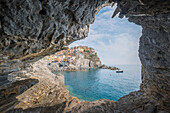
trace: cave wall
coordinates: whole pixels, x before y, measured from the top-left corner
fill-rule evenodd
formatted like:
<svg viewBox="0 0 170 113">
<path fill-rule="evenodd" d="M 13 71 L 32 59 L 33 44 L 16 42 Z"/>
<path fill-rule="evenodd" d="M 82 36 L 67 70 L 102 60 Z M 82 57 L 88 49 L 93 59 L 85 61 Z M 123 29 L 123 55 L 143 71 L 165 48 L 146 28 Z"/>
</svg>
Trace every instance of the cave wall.
<svg viewBox="0 0 170 113">
<path fill-rule="evenodd" d="M 1 36 L 0 41 L 0 83 L 1 85 L 9 81 L 7 79 L 9 73 L 21 70 L 25 68 L 30 62 L 34 62 L 46 55 L 48 55 L 63 49 L 72 42 L 87 37 L 88 33 L 89 25 L 93 23 L 95 16 L 100 9 L 105 6 L 110 6 L 117 2 L 117 8 L 113 14 L 113 18 L 118 12 L 120 18 L 126 17 L 130 21 L 142 26 L 142 35 L 140 41 L 139 55 L 142 65 L 142 82 L 140 91 L 144 92 L 144 93 L 149 99 L 153 99 L 157 104 L 154 106 L 160 106 L 155 108 L 158 111 L 169 111 L 170 105 L 170 62 L 170 4 L 169 0 L 123 0 L 88 0 L 84 1 L 80 0 L 1 0 L 0 5 L 1 10 L 0 17 L 0 32 Z"/>
<path fill-rule="evenodd" d="M 89 28 L 89 24 L 92 24 L 95 16 L 100 9 L 105 6 L 112 5 L 113 2 L 106 0 L 105 1 L 101 0 L 96 1 L 89 0 L 85 1 L 79 0 L 1 0 L 0 5 L 1 10 L 0 17 L 1 17 L 0 24 L 0 31 L 1 35 L 0 42 L 0 66 L 1 64 L 0 71 L 0 85 L 8 82 L 7 78 L 9 73 L 19 71 L 25 68 L 28 63 L 37 61 L 44 56 L 51 54 L 63 49 L 72 42 L 87 37 Z"/>
<path fill-rule="evenodd" d="M 142 80 L 143 78 L 142 85 L 142 89 L 147 93 L 153 98 L 161 102 L 162 106 L 166 107 L 170 107 L 170 60 L 170 34 L 169 36 L 170 30 L 170 26 L 169 28 L 170 22 L 168 18 L 167 20 L 167 16 L 169 19 L 170 15 L 168 14 L 161 14 L 163 15 L 158 15 L 153 17 L 149 17 L 145 19 L 143 19 L 143 21 L 147 21 L 143 31 L 142 34 L 143 34 L 141 38 L 140 45 L 139 54 L 143 67 Z"/>
<path fill-rule="evenodd" d="M 170 81 L 170 53 L 170 37 L 169 32 L 170 34 L 170 29 L 169 25 L 170 25 L 169 19 L 168 19 L 170 16 L 169 12 L 168 14 L 164 13 L 166 14 L 161 14 L 152 16 L 138 17 L 129 18 L 129 20 L 141 25 L 143 29 L 142 31 L 142 35 L 140 38 L 139 56 L 142 64 L 142 79 L 141 90 L 143 90 L 149 97 L 158 101 L 163 107 L 162 109 L 170 107 Z"/>
</svg>

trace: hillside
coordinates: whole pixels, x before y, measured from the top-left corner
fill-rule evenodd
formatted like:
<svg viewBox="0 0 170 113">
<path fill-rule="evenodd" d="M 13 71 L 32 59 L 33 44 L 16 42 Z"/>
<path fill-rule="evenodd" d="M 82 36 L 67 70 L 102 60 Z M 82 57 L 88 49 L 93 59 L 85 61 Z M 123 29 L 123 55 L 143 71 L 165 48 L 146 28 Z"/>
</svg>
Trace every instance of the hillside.
<svg viewBox="0 0 170 113">
<path fill-rule="evenodd" d="M 74 47 L 66 49 L 68 50 L 63 50 L 53 55 L 49 56 L 48 56 L 42 59 L 47 63 L 49 69 L 53 71 L 64 71 L 62 70 L 68 71 L 85 70 L 91 68 L 97 68 L 101 66 L 101 62 L 94 49 L 86 46 L 76 46 Z"/>
</svg>

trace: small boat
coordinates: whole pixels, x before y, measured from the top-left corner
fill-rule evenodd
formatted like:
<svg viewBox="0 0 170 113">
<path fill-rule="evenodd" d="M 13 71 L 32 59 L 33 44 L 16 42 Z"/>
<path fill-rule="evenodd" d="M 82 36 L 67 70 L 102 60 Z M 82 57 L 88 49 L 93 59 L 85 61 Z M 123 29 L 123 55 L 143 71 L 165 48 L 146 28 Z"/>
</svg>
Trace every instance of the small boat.
<svg viewBox="0 0 170 113">
<path fill-rule="evenodd" d="M 123 73 L 123 70 L 117 70 L 116 73 Z"/>
</svg>

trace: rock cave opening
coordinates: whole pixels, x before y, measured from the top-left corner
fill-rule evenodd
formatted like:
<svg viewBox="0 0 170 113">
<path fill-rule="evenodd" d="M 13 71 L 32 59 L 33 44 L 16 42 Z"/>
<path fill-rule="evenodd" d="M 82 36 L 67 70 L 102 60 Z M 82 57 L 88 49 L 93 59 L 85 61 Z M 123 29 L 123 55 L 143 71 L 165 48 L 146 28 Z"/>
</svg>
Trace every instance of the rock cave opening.
<svg viewBox="0 0 170 113">
<path fill-rule="evenodd" d="M 93 76 L 93 71 L 87 72 L 62 72 L 65 77 L 65 83 L 67 88 L 70 92 L 70 95 L 77 97 L 81 100 L 86 101 L 92 101 L 102 99 L 107 99 L 116 101 L 120 98 L 130 93 L 131 92 L 136 91 L 140 89 L 141 77 L 141 66 L 140 61 L 138 55 L 139 43 L 139 39 L 141 35 L 142 29 L 140 26 L 130 22 L 126 18 L 120 19 L 117 14 L 114 18 L 111 18 L 113 12 L 116 8 L 116 5 L 113 7 L 108 6 L 101 9 L 95 17 L 94 23 L 90 25 L 89 30 L 88 36 L 84 39 L 76 41 L 69 45 L 70 48 L 79 47 L 79 46 L 86 47 L 92 47 L 96 52 L 102 63 L 109 66 L 114 66 L 124 70 L 124 74 L 116 74 L 116 71 L 102 70 L 95 70 Z"/>
<path fill-rule="evenodd" d="M 38 112 L 43 113 L 53 112 L 64 113 L 107 113 L 117 112 L 128 113 L 139 113 L 143 112 L 150 113 L 170 113 L 170 75 L 170 56 L 169 45 L 170 20 L 169 22 L 170 14 L 170 4 L 169 0 L 149 0 L 151 1 L 143 0 L 88 0 L 84 1 L 80 0 L 64 0 L 66 1 L 57 0 L 1 0 L 0 5 L 1 12 L 0 15 L 0 43 L 0 100 L 0 112 L 15 113 L 21 113 L 25 112 L 36 113 Z M 49 69 L 46 62 L 42 62 L 41 58 L 55 53 L 66 48 L 66 46 L 74 41 L 82 39 L 88 36 L 89 26 L 94 22 L 94 18 L 100 9 L 106 6 L 112 6 L 116 1 L 117 7 L 112 17 L 119 13 L 120 18 L 124 17 L 128 18 L 128 21 L 132 22 L 142 27 L 142 34 L 139 43 L 139 57 L 142 65 L 141 78 L 142 82 L 139 90 L 130 93 L 122 97 L 117 102 L 104 99 L 93 101 L 80 101 L 75 97 L 70 96 L 69 93 L 64 84 L 64 77 L 60 74 L 53 74 Z M 17 76 L 17 82 L 7 80 L 10 75 Z"/>
</svg>

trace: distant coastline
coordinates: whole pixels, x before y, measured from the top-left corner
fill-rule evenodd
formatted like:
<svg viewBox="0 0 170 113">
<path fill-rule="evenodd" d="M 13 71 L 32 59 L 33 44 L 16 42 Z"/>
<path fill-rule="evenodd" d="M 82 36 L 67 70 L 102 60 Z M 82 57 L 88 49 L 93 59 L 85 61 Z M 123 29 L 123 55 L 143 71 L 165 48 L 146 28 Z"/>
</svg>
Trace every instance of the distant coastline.
<svg viewBox="0 0 170 113">
<path fill-rule="evenodd" d="M 98 68 L 114 70 L 119 70 L 119 68 L 110 66 L 107 66 L 101 62 L 100 58 L 98 57 L 97 53 L 93 48 L 86 46 L 74 46 L 76 47 L 69 48 L 56 53 L 56 54 L 49 56 L 47 56 L 41 60 L 47 64 L 47 67 L 52 71 L 85 71 L 89 69 L 94 69 Z"/>
</svg>

